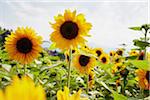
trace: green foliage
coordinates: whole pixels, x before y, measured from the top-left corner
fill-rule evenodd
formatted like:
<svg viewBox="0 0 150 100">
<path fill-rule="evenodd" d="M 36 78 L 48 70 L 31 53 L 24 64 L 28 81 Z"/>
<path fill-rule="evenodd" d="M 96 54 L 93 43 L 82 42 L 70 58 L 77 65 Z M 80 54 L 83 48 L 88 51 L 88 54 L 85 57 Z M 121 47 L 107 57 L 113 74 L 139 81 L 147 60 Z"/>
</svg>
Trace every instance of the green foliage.
<svg viewBox="0 0 150 100">
<path fill-rule="evenodd" d="M 136 31 L 141 31 L 141 27 L 130 27 L 128 28 Z"/>
<path fill-rule="evenodd" d="M 133 40 L 135 46 L 137 46 L 141 48 L 142 50 L 146 48 L 146 47 L 150 47 L 150 43 L 148 42 L 143 41 L 139 40 L 135 39 L 137 40 Z"/>
<path fill-rule="evenodd" d="M 140 69 L 149 70 L 150 70 L 150 62 L 146 60 L 130 60 L 129 62 L 133 64 L 135 66 Z"/>
<path fill-rule="evenodd" d="M 127 100 L 127 96 L 126 98 L 124 95 L 116 93 L 118 92 L 113 91 L 113 94 L 114 100 Z"/>
</svg>

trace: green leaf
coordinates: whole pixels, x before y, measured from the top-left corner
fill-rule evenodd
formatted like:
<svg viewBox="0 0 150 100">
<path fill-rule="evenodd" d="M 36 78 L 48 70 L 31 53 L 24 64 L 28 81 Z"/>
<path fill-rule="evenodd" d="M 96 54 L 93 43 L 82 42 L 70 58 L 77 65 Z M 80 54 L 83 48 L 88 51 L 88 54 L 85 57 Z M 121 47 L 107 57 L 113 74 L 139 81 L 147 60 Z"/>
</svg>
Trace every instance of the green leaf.
<svg viewBox="0 0 150 100">
<path fill-rule="evenodd" d="M 112 68 L 113 64 L 104 64 L 100 62 L 98 62 L 98 64 L 100 67 L 102 69 L 107 72 L 111 77 L 112 75 L 111 70 L 111 66 Z"/>
<path fill-rule="evenodd" d="M 130 60 L 129 62 L 133 64 L 135 66 L 140 69 L 149 70 L 150 70 L 150 62 L 146 60 Z"/>
<path fill-rule="evenodd" d="M 148 42 L 142 41 L 135 39 L 137 40 L 133 40 L 135 46 L 136 46 L 140 47 L 144 49 L 146 47 L 150 47 L 150 43 Z"/>
<path fill-rule="evenodd" d="M 137 59 L 137 56 L 128 56 L 124 58 L 126 58 L 126 60 L 133 60 Z"/>
<path fill-rule="evenodd" d="M 114 91 L 113 90 L 113 94 L 114 100 L 127 100 L 127 97 Z"/>
<path fill-rule="evenodd" d="M 128 28 L 136 31 L 141 31 L 141 27 L 130 27 Z"/>
<path fill-rule="evenodd" d="M 53 50 L 56 49 L 56 44 L 54 43 L 52 43 L 49 48 L 49 50 Z"/>
<path fill-rule="evenodd" d="M 111 92 L 112 90 L 102 81 L 100 81 L 100 85 L 101 83 L 105 88 Z"/>
</svg>

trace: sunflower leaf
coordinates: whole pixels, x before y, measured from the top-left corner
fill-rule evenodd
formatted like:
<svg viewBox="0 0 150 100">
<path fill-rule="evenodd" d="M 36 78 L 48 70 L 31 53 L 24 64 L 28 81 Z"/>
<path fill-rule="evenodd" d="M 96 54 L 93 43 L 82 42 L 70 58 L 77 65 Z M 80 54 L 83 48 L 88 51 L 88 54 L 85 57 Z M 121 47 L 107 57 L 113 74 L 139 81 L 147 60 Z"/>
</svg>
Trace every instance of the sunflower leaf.
<svg viewBox="0 0 150 100">
<path fill-rule="evenodd" d="M 130 60 L 129 62 L 133 64 L 135 66 L 140 69 L 149 70 L 150 70 L 150 62 L 146 60 L 141 60 L 143 61 L 139 60 Z"/>
<path fill-rule="evenodd" d="M 130 27 L 128 28 L 136 31 L 141 31 L 141 27 Z"/>
<path fill-rule="evenodd" d="M 127 100 L 127 97 L 114 91 L 113 90 L 113 94 L 114 100 Z"/>
<path fill-rule="evenodd" d="M 54 43 L 52 43 L 49 48 L 49 50 L 53 50 L 56 49 L 56 44 Z"/>
</svg>

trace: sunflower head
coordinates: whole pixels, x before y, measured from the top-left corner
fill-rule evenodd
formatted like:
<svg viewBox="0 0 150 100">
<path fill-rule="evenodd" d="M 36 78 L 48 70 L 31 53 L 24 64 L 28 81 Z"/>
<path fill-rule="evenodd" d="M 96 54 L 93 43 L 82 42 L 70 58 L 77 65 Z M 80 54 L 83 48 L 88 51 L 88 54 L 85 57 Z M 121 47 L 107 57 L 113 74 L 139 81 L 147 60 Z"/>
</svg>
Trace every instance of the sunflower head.
<svg viewBox="0 0 150 100">
<path fill-rule="evenodd" d="M 83 100 L 87 100 L 89 99 L 81 98 L 80 96 L 82 91 L 80 90 L 77 92 L 71 95 L 70 95 L 68 87 L 65 86 L 64 89 L 64 91 L 60 90 L 57 92 L 57 100 L 80 100 L 85 99 Z"/>
<path fill-rule="evenodd" d="M 86 22 L 86 19 L 85 19 L 83 14 L 80 14 L 76 15 L 76 11 L 71 12 L 70 10 L 65 10 L 65 11 L 64 15 L 60 14 L 59 15 L 55 17 L 55 21 L 57 21 L 53 24 L 52 25 L 52 29 L 53 27 L 54 31 L 50 36 L 51 41 L 56 43 L 56 47 L 57 47 L 63 50 L 66 49 L 68 49 L 73 47 L 77 47 L 78 45 L 82 45 L 87 41 L 82 37 L 87 36 L 88 36 L 88 33 L 92 26 L 90 23 Z"/>
<path fill-rule="evenodd" d="M 88 54 L 93 54 L 94 56 L 95 53 L 92 49 L 92 48 L 87 45 L 84 45 L 80 47 L 80 50 L 85 53 Z"/>
<path fill-rule="evenodd" d="M 114 61 L 114 63 L 119 63 L 123 60 L 119 57 L 117 57 L 113 59 Z"/>
<path fill-rule="evenodd" d="M 0 96 L 0 100 L 46 100 L 45 92 L 43 88 L 40 86 L 35 86 L 34 82 L 27 76 L 23 76 L 22 78 L 18 78 L 16 75 L 13 79 L 12 83 L 6 87 L 4 91 L 0 90 Z M 3 95 L 3 99 L 1 99 L 2 96 L 1 95 Z"/>
<path fill-rule="evenodd" d="M 104 64 L 108 64 L 110 60 L 109 59 L 109 55 L 107 54 L 102 54 L 99 58 L 100 61 Z"/>
<path fill-rule="evenodd" d="M 64 53 L 66 60 L 66 62 L 68 62 L 70 58 L 69 57 L 69 50 L 66 50 Z M 72 55 L 74 55 L 78 53 L 79 52 L 77 48 L 73 48 L 75 49 L 72 49 Z"/>
<path fill-rule="evenodd" d="M 122 56 L 124 52 L 124 49 L 120 48 L 115 52 L 119 55 Z"/>
<path fill-rule="evenodd" d="M 150 71 L 147 71 L 142 69 L 138 69 L 137 71 L 136 69 L 137 78 L 139 85 L 139 87 L 146 90 L 150 90 Z"/>
<path fill-rule="evenodd" d="M 98 58 L 99 56 L 100 58 L 101 54 L 103 54 L 103 49 L 101 48 L 96 48 L 95 47 L 94 52 Z"/>
<path fill-rule="evenodd" d="M 42 49 L 41 45 L 42 41 L 42 38 L 41 37 L 36 35 L 35 31 L 32 29 L 27 27 L 25 28 L 21 27 L 23 28 L 18 27 L 16 31 L 11 33 L 12 34 L 7 37 L 6 36 L 5 48 L 8 53 L 10 58 L 15 60 L 23 64 L 26 64 L 31 62 L 40 55 L 39 54 L 39 53 Z"/>
<path fill-rule="evenodd" d="M 129 70 L 125 68 L 126 69 L 124 69 L 120 71 L 120 75 L 123 77 L 127 77 L 128 73 L 129 75 Z"/>
<path fill-rule="evenodd" d="M 116 52 L 112 50 L 113 51 L 110 51 L 109 55 L 113 57 L 114 56 Z"/>
<path fill-rule="evenodd" d="M 113 74 L 117 72 L 121 72 L 120 71 L 124 70 L 125 66 L 125 65 L 122 64 L 124 63 L 117 63 L 113 66 L 112 67 L 112 72 Z"/>
<path fill-rule="evenodd" d="M 75 55 L 75 57 L 73 59 L 73 66 L 78 70 L 79 70 L 80 73 L 85 74 L 83 73 L 88 74 L 94 66 L 95 64 L 95 58 L 93 58 L 93 57 L 82 54 L 77 54 L 79 55 Z"/>
<path fill-rule="evenodd" d="M 139 55 L 138 51 L 134 50 L 131 50 L 129 53 L 130 56 L 138 56 Z"/>
</svg>

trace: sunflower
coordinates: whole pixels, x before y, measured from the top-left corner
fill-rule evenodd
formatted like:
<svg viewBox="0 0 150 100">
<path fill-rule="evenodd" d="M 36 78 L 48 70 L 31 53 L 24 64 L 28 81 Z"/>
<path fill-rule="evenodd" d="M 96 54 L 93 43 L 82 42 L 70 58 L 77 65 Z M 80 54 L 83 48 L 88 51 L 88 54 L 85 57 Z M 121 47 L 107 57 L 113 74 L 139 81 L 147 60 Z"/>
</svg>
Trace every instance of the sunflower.
<svg viewBox="0 0 150 100">
<path fill-rule="evenodd" d="M 119 63 L 123 61 L 122 60 L 120 56 L 115 56 L 113 59 L 114 64 L 115 63 Z"/>
<path fill-rule="evenodd" d="M 137 78 L 140 88 L 147 90 L 150 90 L 150 71 L 147 71 L 142 69 L 138 69 L 137 71 L 136 69 Z"/>
<path fill-rule="evenodd" d="M 119 48 L 116 52 L 118 55 L 122 56 L 124 52 L 123 48 Z"/>
<path fill-rule="evenodd" d="M 27 64 L 32 62 L 34 59 L 38 57 L 39 53 L 42 49 L 41 46 L 42 40 L 41 40 L 42 38 L 41 37 L 36 35 L 35 31 L 32 29 L 27 27 L 25 28 L 21 27 L 23 28 L 18 27 L 16 31 L 11 33 L 12 34 L 7 37 L 6 36 L 5 48 L 8 53 L 10 58 L 15 60 L 23 64 Z"/>
<path fill-rule="evenodd" d="M 65 51 L 64 55 L 65 53 L 66 62 L 69 62 L 69 50 Z M 77 48 L 73 48 L 75 49 L 72 49 L 72 55 L 74 55 L 78 53 L 79 52 Z"/>
<path fill-rule="evenodd" d="M 109 62 L 109 55 L 107 54 L 102 54 L 99 58 L 100 61 L 104 64 L 108 64 Z"/>
<path fill-rule="evenodd" d="M 80 97 L 81 91 L 80 89 L 77 93 L 75 93 L 72 95 L 70 95 L 69 90 L 65 85 L 64 90 L 65 91 L 59 90 L 57 93 L 57 100 L 89 100 L 86 98 L 82 98 Z"/>
<path fill-rule="evenodd" d="M 119 71 L 122 71 L 125 67 L 126 66 L 122 64 L 124 63 L 117 63 L 113 66 L 112 67 L 112 72 L 113 74 Z"/>
<path fill-rule="evenodd" d="M 94 52 L 98 58 L 99 57 L 100 57 L 103 52 L 103 49 L 101 48 L 96 48 L 95 47 Z"/>
<path fill-rule="evenodd" d="M 80 51 L 87 54 L 93 54 L 94 56 L 95 53 L 92 48 L 86 45 L 84 45 L 80 47 Z"/>
<path fill-rule="evenodd" d="M 111 50 L 109 54 L 111 54 L 109 55 L 113 57 L 114 56 L 116 52 L 112 50 L 112 52 Z"/>
<path fill-rule="evenodd" d="M 79 70 L 80 73 L 85 74 L 89 74 L 92 68 L 94 67 L 95 63 L 95 58 L 93 58 L 93 57 L 82 54 L 78 54 L 74 56 L 76 57 L 73 58 L 73 66 L 78 70 Z"/>
<path fill-rule="evenodd" d="M 94 72 L 92 71 L 91 70 L 89 74 L 89 78 L 88 82 L 89 88 L 92 88 L 94 84 Z"/>
<path fill-rule="evenodd" d="M 80 14 L 76 15 L 76 11 L 71 12 L 70 10 L 65 10 L 65 11 L 64 15 L 60 14 L 56 17 L 55 16 L 55 21 L 56 21 L 53 25 L 52 23 L 52 27 L 54 30 L 50 36 L 51 41 L 56 43 L 56 47 L 57 47 L 63 50 L 66 49 L 70 49 L 72 47 L 77 47 L 78 45 L 82 45 L 87 41 L 82 37 L 86 36 L 90 36 L 89 35 L 88 33 L 92 26 L 90 23 L 86 22 L 86 19 L 85 19 L 83 14 Z"/>
<path fill-rule="evenodd" d="M 13 79 L 12 83 L 5 88 L 5 90 L 0 90 L 0 100 L 46 100 L 46 97 L 44 89 L 39 85 L 40 86 L 35 86 L 34 82 L 27 76 L 23 76 L 22 78 L 18 78 L 16 75 Z"/>
<path fill-rule="evenodd" d="M 140 54 L 135 50 L 131 50 L 129 53 L 130 56 L 138 56 Z"/>
<path fill-rule="evenodd" d="M 112 61 L 114 64 L 124 62 L 126 60 L 124 58 L 116 53 L 115 54 L 112 58 Z"/>
</svg>

